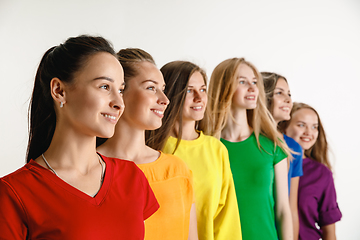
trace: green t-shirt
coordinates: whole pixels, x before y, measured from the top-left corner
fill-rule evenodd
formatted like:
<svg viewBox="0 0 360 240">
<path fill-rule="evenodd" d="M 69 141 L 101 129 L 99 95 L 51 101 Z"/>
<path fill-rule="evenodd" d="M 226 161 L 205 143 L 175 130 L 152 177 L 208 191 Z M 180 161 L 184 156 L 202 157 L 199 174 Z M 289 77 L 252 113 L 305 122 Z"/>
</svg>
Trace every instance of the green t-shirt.
<svg viewBox="0 0 360 240">
<path fill-rule="evenodd" d="M 272 239 L 277 240 L 278 237 L 275 225 L 274 201 L 274 165 L 287 157 L 280 147 L 274 148 L 274 143 L 269 139 L 262 135 L 258 136 L 261 146 L 261 151 L 259 148 L 254 133 L 249 138 L 241 142 L 232 142 L 222 139 L 221 140 L 228 150 L 231 170 L 232 170 L 239 210 L 243 239 L 265 239 L 269 240 Z"/>
</svg>

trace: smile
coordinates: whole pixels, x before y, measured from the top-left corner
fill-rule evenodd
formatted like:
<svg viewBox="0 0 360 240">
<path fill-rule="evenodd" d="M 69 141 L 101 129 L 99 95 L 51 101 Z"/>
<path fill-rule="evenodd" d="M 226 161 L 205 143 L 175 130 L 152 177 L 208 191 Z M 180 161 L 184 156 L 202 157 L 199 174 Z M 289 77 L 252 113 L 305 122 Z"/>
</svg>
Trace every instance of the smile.
<svg viewBox="0 0 360 240">
<path fill-rule="evenodd" d="M 300 139 L 305 142 L 309 142 L 312 140 L 310 138 L 306 137 L 301 137 Z"/>
<path fill-rule="evenodd" d="M 153 109 L 150 110 L 155 113 L 158 117 L 162 118 L 164 115 L 164 111 Z"/>
<path fill-rule="evenodd" d="M 198 110 L 202 110 L 204 108 L 202 106 L 198 106 L 196 107 L 191 107 L 191 109 Z"/>
<path fill-rule="evenodd" d="M 117 119 L 116 116 L 114 116 L 107 114 L 102 113 L 100 114 L 106 118 L 108 118 L 112 120 L 116 120 Z"/>
<path fill-rule="evenodd" d="M 255 100 L 255 96 L 249 96 L 245 97 L 245 99 L 250 100 Z"/>
<path fill-rule="evenodd" d="M 288 107 L 281 107 L 280 109 L 284 111 L 289 112 L 290 110 L 290 108 Z"/>
</svg>

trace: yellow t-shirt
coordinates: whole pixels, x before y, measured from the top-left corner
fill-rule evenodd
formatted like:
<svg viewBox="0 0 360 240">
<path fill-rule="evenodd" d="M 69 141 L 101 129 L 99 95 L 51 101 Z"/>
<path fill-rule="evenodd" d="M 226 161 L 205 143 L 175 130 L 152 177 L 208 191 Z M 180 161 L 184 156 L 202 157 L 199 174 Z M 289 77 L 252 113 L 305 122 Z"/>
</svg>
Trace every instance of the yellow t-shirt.
<svg viewBox="0 0 360 240">
<path fill-rule="evenodd" d="M 160 156 L 156 161 L 149 163 L 137 165 L 144 173 L 155 195 L 160 207 L 154 214 L 145 221 L 145 240 L 188 240 L 190 214 L 191 206 L 194 201 L 194 196 L 192 178 L 192 172 L 180 158 L 172 155 L 163 153 L 161 152 Z"/>
<path fill-rule="evenodd" d="M 198 229 L 199 240 L 237 240 L 242 239 L 241 229 L 236 196 L 232 175 L 229 162 L 228 152 L 225 146 L 217 139 L 211 136 L 207 136 L 200 132 L 199 138 L 189 141 L 182 139 L 175 153 L 175 154 L 185 161 L 193 173 Z M 169 137 L 164 148 L 164 153 L 173 153 L 177 139 L 173 137 Z"/>
</svg>

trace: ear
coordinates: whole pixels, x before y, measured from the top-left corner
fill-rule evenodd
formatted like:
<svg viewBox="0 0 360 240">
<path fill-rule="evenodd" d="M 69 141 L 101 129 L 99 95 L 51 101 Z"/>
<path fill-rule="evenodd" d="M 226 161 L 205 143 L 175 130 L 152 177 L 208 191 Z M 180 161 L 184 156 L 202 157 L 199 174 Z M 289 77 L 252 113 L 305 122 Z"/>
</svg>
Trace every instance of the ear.
<svg viewBox="0 0 360 240">
<path fill-rule="evenodd" d="M 65 92 L 65 86 L 63 82 L 58 78 L 53 78 L 50 83 L 50 89 L 52 98 L 60 105 L 61 103 L 65 104 L 66 103 Z"/>
</svg>

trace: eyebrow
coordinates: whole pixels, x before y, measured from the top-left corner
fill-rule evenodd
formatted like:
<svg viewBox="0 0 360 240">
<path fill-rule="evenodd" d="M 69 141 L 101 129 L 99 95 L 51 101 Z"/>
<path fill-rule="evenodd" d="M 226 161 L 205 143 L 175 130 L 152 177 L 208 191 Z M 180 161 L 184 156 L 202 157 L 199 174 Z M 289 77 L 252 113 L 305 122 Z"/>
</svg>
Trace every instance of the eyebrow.
<svg viewBox="0 0 360 240">
<path fill-rule="evenodd" d="M 99 76 L 101 77 L 94 78 L 93 80 L 103 80 L 101 79 L 106 80 L 112 82 L 113 82 L 115 81 L 111 78 L 103 76 Z"/>
<path fill-rule="evenodd" d="M 204 84 L 202 85 L 200 86 L 202 87 L 206 87 L 206 85 Z M 187 86 L 193 88 L 195 86 L 189 85 Z"/>
<path fill-rule="evenodd" d="M 154 80 L 148 79 L 150 80 L 145 80 L 140 83 L 142 84 L 147 82 L 151 82 L 155 84 L 159 84 L 160 83 Z M 166 84 L 165 84 L 162 86 L 166 86 Z"/>
</svg>

